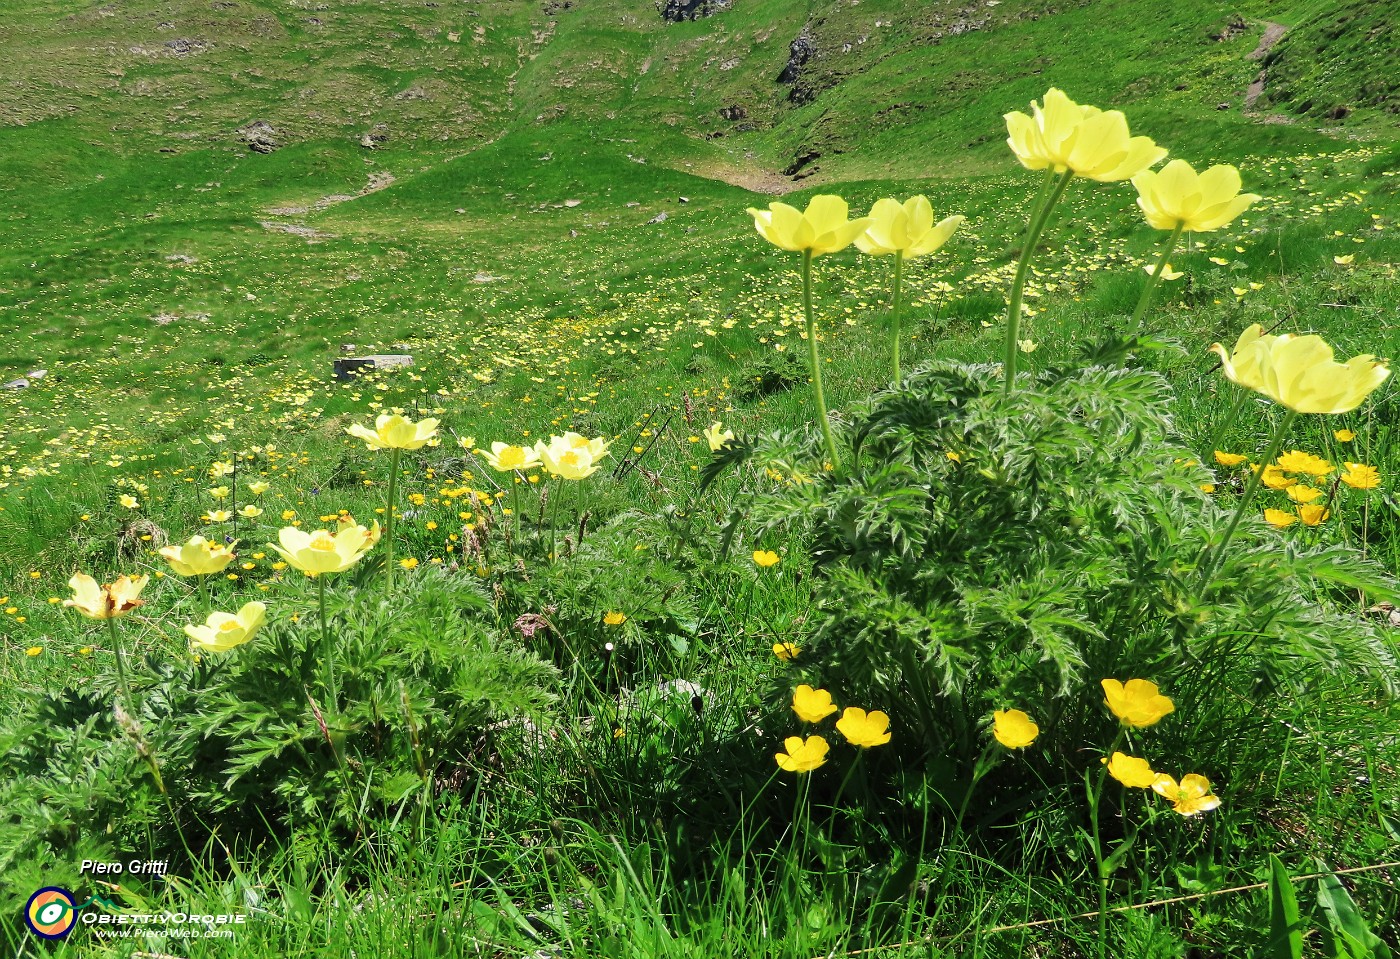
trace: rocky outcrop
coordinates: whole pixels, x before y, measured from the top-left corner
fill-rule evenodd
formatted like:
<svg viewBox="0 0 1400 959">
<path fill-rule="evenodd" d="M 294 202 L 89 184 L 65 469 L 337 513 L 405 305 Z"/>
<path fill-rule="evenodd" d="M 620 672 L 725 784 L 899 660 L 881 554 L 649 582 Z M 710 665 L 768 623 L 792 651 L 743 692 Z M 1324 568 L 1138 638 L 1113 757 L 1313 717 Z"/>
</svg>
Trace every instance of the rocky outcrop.
<svg viewBox="0 0 1400 959">
<path fill-rule="evenodd" d="M 263 154 L 268 154 L 279 148 L 282 144 L 276 139 L 276 131 L 267 121 L 257 120 L 237 129 L 237 134 L 248 146 L 250 150 Z"/>
<path fill-rule="evenodd" d="M 730 8 L 733 0 L 658 0 L 658 10 L 663 18 L 670 22 L 678 22 L 703 18 Z"/>
</svg>

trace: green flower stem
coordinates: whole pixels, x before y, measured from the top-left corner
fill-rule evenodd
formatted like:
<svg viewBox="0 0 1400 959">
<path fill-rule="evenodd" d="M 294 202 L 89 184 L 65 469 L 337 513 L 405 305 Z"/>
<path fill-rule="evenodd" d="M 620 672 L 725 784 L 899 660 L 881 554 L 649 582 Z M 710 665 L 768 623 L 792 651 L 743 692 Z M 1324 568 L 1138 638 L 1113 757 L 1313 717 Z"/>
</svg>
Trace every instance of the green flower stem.
<svg viewBox="0 0 1400 959">
<path fill-rule="evenodd" d="M 902 290 L 902 266 L 904 255 L 902 250 L 896 250 L 894 260 L 893 294 L 892 313 L 892 347 L 893 379 L 896 386 L 901 380 L 900 345 L 901 294 Z"/>
<path fill-rule="evenodd" d="M 559 501 L 562 497 L 563 479 L 558 477 L 551 492 L 552 502 L 549 521 L 550 531 L 550 561 L 554 563 L 557 559 L 556 535 L 557 531 L 557 520 L 559 509 Z"/>
<path fill-rule="evenodd" d="M 197 579 L 198 590 L 200 595 L 202 612 L 206 620 L 212 611 L 211 601 L 208 589 L 207 581 L 208 575 L 199 575 Z"/>
<path fill-rule="evenodd" d="M 512 500 L 512 516 L 515 536 L 518 541 L 520 534 L 519 487 L 521 484 L 521 479 L 518 473 L 512 473 L 511 478 Z"/>
<path fill-rule="evenodd" d="M 1242 517 L 1249 506 L 1254 494 L 1261 482 L 1264 470 L 1275 460 L 1286 436 L 1299 414 L 1295 411 L 1289 410 L 1275 432 L 1258 471 L 1251 471 L 1251 476 L 1241 497 L 1240 502 L 1227 527 L 1222 541 L 1212 549 L 1207 545 L 1202 566 L 1202 573 L 1198 588 L 1204 590 L 1209 583 Z"/>
<path fill-rule="evenodd" d="M 388 501 L 385 533 L 386 547 L 386 595 L 392 596 L 392 590 L 394 551 L 394 533 L 396 489 L 399 466 L 402 450 L 394 447 L 391 452 L 391 467 L 388 488 Z"/>
<path fill-rule="evenodd" d="M 834 467 L 839 466 L 839 457 L 830 426 L 824 395 L 811 292 L 811 274 L 813 254 L 810 250 L 804 250 L 802 264 L 803 301 L 809 357 L 809 362 L 820 421 L 828 454 Z"/>
<path fill-rule="evenodd" d="M 1129 328 L 1130 334 L 1135 335 L 1139 332 L 1141 318 L 1150 302 L 1161 275 L 1165 270 L 1169 256 L 1173 251 L 1184 228 L 1184 221 L 1179 221 L 1169 238 L 1145 287 L 1130 321 Z"/>
<path fill-rule="evenodd" d="M 325 573 L 315 576 L 318 587 L 319 608 L 322 636 L 323 667 L 325 672 L 325 682 L 328 699 L 327 708 L 332 711 L 338 708 L 338 691 L 335 684 L 334 653 L 326 610 L 326 598 Z"/>
<path fill-rule="evenodd" d="M 1097 780 L 1093 787 L 1089 786 L 1090 772 L 1085 772 L 1086 793 L 1088 798 L 1091 828 L 1092 850 L 1095 858 L 1099 899 L 1099 907 L 1097 915 L 1098 931 L 1098 957 L 1103 959 L 1106 948 L 1107 901 L 1109 876 L 1106 872 L 1099 823 L 1099 810 L 1103 787 L 1107 776 L 1107 764 L 1101 766 Z M 1125 731 L 1121 729 L 1107 752 L 1109 759 L 1123 742 Z"/>
<path fill-rule="evenodd" d="M 135 718 L 136 714 L 134 703 L 125 668 L 125 661 L 124 649 L 116 623 L 114 618 L 109 617 L 106 620 L 116 659 L 119 681 L 126 703 L 125 707 L 128 714 Z"/>
<path fill-rule="evenodd" d="M 1024 287 L 1033 255 L 1054 208 L 1062 197 L 1074 174 L 1072 170 L 1067 169 L 1061 175 L 1043 205 L 1033 213 L 1013 284 L 1007 316 L 1007 326 L 1004 359 L 1005 372 L 1004 393 L 1010 394 L 1015 379 L 1019 345 L 1019 334 Z M 1047 179 L 1041 190 L 1042 196 L 1053 172 L 1047 168 Z"/>
</svg>

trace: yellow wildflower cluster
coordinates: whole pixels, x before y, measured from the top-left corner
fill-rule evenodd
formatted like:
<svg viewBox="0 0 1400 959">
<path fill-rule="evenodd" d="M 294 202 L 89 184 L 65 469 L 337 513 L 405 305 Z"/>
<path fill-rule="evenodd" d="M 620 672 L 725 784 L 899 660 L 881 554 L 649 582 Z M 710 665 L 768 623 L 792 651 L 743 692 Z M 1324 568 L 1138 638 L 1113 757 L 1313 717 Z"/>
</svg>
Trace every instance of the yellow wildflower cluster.
<svg viewBox="0 0 1400 959">
<path fill-rule="evenodd" d="M 846 707 L 835 726 L 848 743 L 864 749 L 888 743 L 892 738 L 889 730 L 889 715 L 877 710 L 868 712 L 860 707 Z M 779 767 L 785 771 L 800 773 L 812 771 L 825 763 L 830 747 L 826 738 L 818 733 L 807 737 L 791 736 L 784 740 L 785 752 L 776 753 L 775 758 Z M 794 692 L 792 708 L 804 724 L 818 724 L 838 710 L 829 691 L 802 684 Z"/>
</svg>

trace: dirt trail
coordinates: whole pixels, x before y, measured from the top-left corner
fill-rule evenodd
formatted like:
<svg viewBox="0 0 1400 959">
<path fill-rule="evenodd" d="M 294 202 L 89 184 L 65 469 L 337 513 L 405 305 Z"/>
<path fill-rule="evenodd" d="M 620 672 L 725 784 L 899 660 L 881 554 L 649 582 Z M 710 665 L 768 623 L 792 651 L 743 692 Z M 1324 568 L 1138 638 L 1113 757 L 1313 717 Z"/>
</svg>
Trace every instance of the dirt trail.
<svg viewBox="0 0 1400 959">
<path fill-rule="evenodd" d="M 1267 22 L 1265 31 L 1255 50 L 1246 56 L 1247 60 L 1258 61 L 1263 60 L 1285 33 L 1287 28 L 1279 23 Z M 1246 113 L 1253 112 L 1255 104 L 1264 91 L 1267 79 L 1267 69 L 1261 69 L 1255 80 L 1247 90 L 1243 108 Z"/>
</svg>

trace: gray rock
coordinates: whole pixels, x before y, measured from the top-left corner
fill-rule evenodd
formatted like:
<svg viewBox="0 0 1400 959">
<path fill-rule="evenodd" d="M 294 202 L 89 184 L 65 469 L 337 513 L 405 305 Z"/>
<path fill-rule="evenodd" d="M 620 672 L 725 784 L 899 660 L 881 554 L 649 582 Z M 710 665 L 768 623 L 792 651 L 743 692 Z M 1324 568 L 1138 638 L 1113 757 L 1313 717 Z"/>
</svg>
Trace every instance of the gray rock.
<svg viewBox="0 0 1400 959">
<path fill-rule="evenodd" d="M 667 212 L 662 211 L 650 220 L 646 222 L 649 224 L 658 224 L 666 221 L 668 218 Z"/>
<path fill-rule="evenodd" d="M 405 354 L 374 354 L 362 357 L 349 357 L 334 360 L 334 373 L 336 378 L 343 380 L 351 378 L 362 370 L 407 367 L 413 366 L 413 356 Z"/>
<path fill-rule="evenodd" d="M 19 378 L 3 384 L 0 388 L 12 390 L 23 389 L 30 386 L 30 380 L 23 378 Z"/>
<path fill-rule="evenodd" d="M 268 154 L 279 148 L 282 144 L 276 139 L 276 131 L 267 121 L 257 120 L 239 128 L 237 132 L 239 136 L 248 146 L 250 150 L 263 154 Z"/>
</svg>

